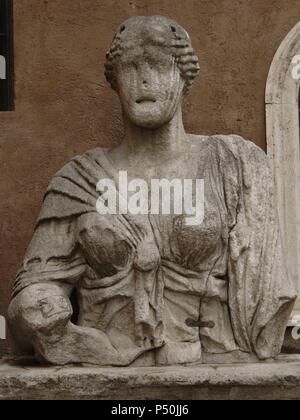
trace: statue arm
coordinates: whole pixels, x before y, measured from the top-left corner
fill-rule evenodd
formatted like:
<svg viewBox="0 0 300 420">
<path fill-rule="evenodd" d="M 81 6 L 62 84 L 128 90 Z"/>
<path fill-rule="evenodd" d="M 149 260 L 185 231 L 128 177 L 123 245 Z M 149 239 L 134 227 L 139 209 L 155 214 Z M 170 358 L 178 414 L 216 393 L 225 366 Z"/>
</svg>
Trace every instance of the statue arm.
<svg viewBox="0 0 300 420">
<path fill-rule="evenodd" d="M 38 227 L 26 254 L 22 267 L 18 274 L 9 311 L 9 319 L 12 333 L 18 343 L 23 350 L 34 353 L 39 360 L 56 365 L 83 363 L 99 365 L 106 365 L 125 366 L 129 364 L 145 350 L 137 346 L 126 352 L 120 352 L 112 344 L 108 336 L 103 332 L 95 329 L 74 325 L 71 321 L 73 311 L 70 301 L 70 295 L 85 274 L 87 265 L 79 247 L 76 245 L 75 228 L 73 224 L 65 220 L 60 222 L 52 221 L 45 223 Z"/>
<path fill-rule="evenodd" d="M 69 298 L 72 292 L 86 271 L 86 264 L 80 250 L 76 244 L 74 222 L 63 220 L 46 222 L 36 228 L 33 238 L 27 250 L 22 266 L 18 273 L 13 290 L 13 297 L 9 309 L 9 319 L 13 335 L 22 348 L 29 351 L 34 345 L 34 339 L 41 331 L 48 332 L 52 330 L 60 331 L 71 318 L 73 312 Z"/>
</svg>

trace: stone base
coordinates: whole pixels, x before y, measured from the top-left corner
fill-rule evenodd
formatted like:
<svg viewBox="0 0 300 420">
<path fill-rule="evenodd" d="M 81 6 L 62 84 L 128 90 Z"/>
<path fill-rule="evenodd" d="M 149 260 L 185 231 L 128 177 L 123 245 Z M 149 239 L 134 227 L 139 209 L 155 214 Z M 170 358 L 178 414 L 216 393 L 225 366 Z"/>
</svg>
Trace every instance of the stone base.
<svg viewBox="0 0 300 420">
<path fill-rule="evenodd" d="M 179 366 L 160 368 L 115 368 L 73 367 L 61 368 L 43 367 L 6 363 L 0 364 L 0 400 L 32 399 L 37 400 L 123 400 L 131 399 L 136 400 L 235 400 L 279 400 L 287 399 L 300 400 L 300 356 L 280 356 L 276 362 L 258 363 L 243 365 L 213 365 L 191 366 L 187 367 Z"/>
</svg>

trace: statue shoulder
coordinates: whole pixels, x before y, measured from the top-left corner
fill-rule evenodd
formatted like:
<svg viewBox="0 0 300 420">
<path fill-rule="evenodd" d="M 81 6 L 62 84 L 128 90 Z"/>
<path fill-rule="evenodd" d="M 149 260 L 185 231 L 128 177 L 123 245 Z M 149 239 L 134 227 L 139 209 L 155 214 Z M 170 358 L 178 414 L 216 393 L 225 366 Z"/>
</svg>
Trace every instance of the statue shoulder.
<svg viewBox="0 0 300 420">
<path fill-rule="evenodd" d="M 252 160 L 262 164 L 263 163 L 268 164 L 268 159 L 266 153 L 258 146 L 253 142 L 242 137 L 238 135 L 215 135 L 210 137 L 210 141 L 217 147 L 221 148 L 234 155 L 235 158 L 245 160 L 243 159 Z"/>
<path fill-rule="evenodd" d="M 74 157 L 63 166 L 54 176 L 54 178 L 60 176 L 61 176 L 69 172 L 74 168 L 74 165 L 81 165 L 84 167 L 92 165 L 94 165 L 95 162 L 99 162 L 107 153 L 109 149 L 100 147 L 98 147 L 94 149 L 91 149 L 80 155 L 77 155 Z"/>
<path fill-rule="evenodd" d="M 262 164 L 268 164 L 268 159 L 266 153 L 258 146 L 253 142 L 246 139 L 238 135 L 217 135 L 189 135 L 189 140 L 192 151 L 207 149 L 220 160 L 224 160 L 232 161 L 232 159 L 239 160 L 252 160 Z"/>
<path fill-rule="evenodd" d="M 214 135 L 210 136 L 191 136 L 190 139 L 195 156 L 197 147 L 199 154 L 202 163 L 209 161 L 211 167 L 222 174 L 224 181 L 228 182 L 236 186 L 243 184 L 250 185 L 254 182 L 273 185 L 273 178 L 269 160 L 265 152 L 259 147 L 251 141 L 245 139 L 237 135 Z"/>
</svg>

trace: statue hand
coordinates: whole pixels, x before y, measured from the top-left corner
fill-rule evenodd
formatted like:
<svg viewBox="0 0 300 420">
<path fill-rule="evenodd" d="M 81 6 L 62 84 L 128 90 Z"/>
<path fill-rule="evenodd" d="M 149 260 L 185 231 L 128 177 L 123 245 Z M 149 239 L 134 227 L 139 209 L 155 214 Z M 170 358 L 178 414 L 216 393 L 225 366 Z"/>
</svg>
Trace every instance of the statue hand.
<svg viewBox="0 0 300 420">
<path fill-rule="evenodd" d="M 73 313 L 72 307 L 68 297 L 63 289 L 54 284 L 48 283 L 42 283 L 29 286 L 25 289 L 17 296 L 13 299 L 9 308 L 9 318 L 13 334 L 18 331 L 15 335 L 20 344 L 24 347 L 34 346 L 35 338 L 42 334 L 49 336 L 54 334 L 57 336 L 62 335 Z"/>
</svg>

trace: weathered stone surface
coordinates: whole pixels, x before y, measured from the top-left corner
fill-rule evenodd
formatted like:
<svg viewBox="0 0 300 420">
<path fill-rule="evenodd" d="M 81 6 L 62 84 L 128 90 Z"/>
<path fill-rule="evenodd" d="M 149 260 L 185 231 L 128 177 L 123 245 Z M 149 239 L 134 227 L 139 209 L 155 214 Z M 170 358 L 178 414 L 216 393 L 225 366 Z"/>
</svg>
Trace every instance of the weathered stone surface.
<svg viewBox="0 0 300 420">
<path fill-rule="evenodd" d="M 119 27 L 108 52 L 105 73 L 108 81 L 119 96 L 122 107 L 125 132 L 119 145 L 109 150 L 98 148 L 76 157 L 56 174 L 47 190 L 34 235 L 16 279 L 9 314 L 12 332 L 23 349 L 34 352 L 37 359 L 55 365 L 86 363 L 102 366 L 156 366 L 201 363 L 247 362 L 274 358 L 280 354 L 285 330 L 296 296 L 295 288 L 287 273 L 281 241 L 271 172 L 265 154 L 250 142 L 236 136 L 207 136 L 186 134 L 182 116 L 182 100 L 199 72 L 199 63 L 188 33 L 173 20 L 160 16 L 136 16 L 126 21 Z M 79 308 L 78 319 L 74 321 L 70 298 L 75 290 L 78 298 Z M 200 181 L 204 183 L 204 196 L 192 187 Z M 165 205 L 160 207 L 161 195 Z M 169 200 L 169 209 L 164 208 Z"/>
<path fill-rule="evenodd" d="M 300 47 L 300 21 L 290 31 L 282 42 L 274 57 L 269 73 L 266 90 L 266 117 L 267 139 L 267 148 L 274 174 L 278 209 L 283 239 L 290 276 L 300 290 L 300 245 L 298 239 L 300 234 L 299 191 L 299 157 L 299 77 L 297 72 L 298 68 L 293 62 L 299 53 Z M 294 308 L 293 316 L 288 325 L 300 325 L 300 300 L 298 300 Z"/>
<path fill-rule="evenodd" d="M 49 368 L 34 367 L 28 368 L 14 366 L 7 364 L 0 365 L 0 399 L 25 399 L 62 400 L 67 399 L 76 400 L 83 399 L 106 400 L 138 399 L 179 400 L 185 399 L 196 400 L 212 400 L 216 399 L 235 400 L 274 400 L 289 399 L 300 400 L 300 357 L 295 356 L 291 357 L 281 356 L 277 362 L 245 365 L 221 365 L 185 367 L 181 366 L 157 368 L 94 368 L 87 367 Z"/>
</svg>

